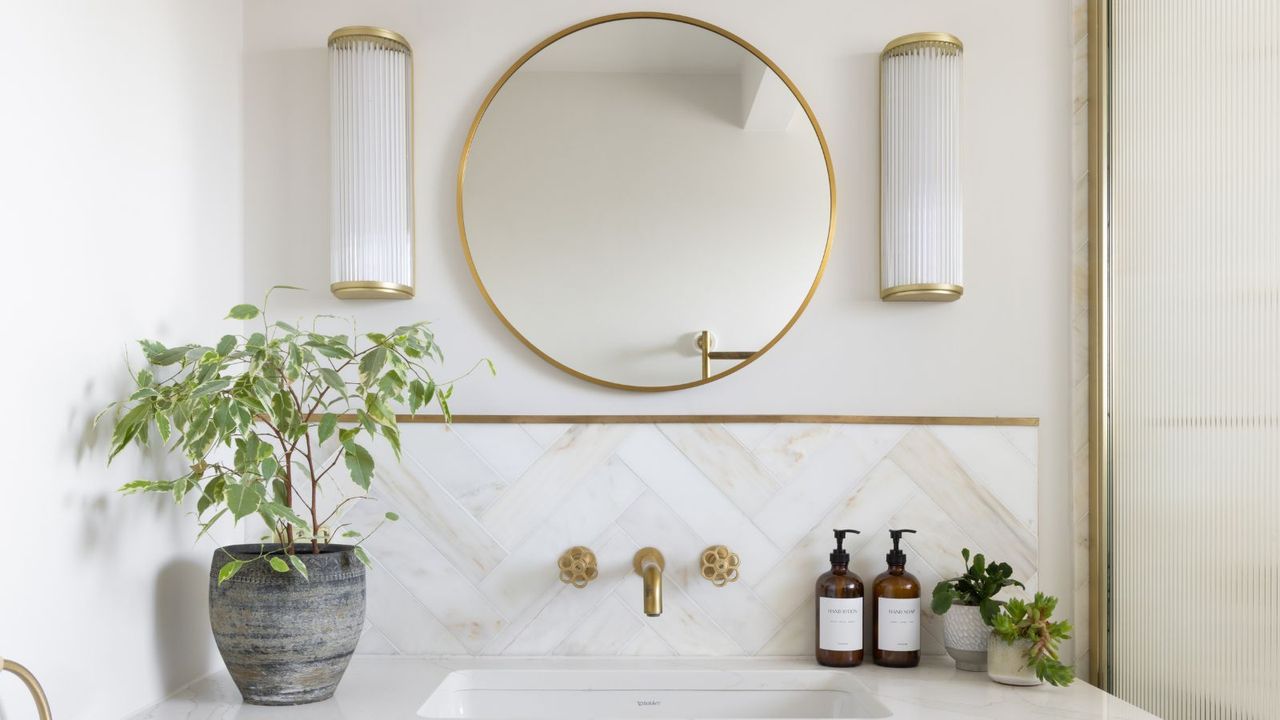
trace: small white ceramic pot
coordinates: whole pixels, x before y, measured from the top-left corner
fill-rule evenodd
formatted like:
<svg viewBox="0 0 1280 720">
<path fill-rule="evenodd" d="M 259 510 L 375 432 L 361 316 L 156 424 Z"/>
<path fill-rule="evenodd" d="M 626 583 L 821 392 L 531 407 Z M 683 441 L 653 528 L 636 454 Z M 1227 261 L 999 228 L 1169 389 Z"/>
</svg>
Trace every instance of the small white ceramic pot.
<svg viewBox="0 0 1280 720">
<path fill-rule="evenodd" d="M 947 653 L 955 660 L 957 669 L 969 671 L 981 672 L 987 670 L 988 662 L 988 638 L 991 629 L 983 622 L 978 606 L 968 605 L 953 605 L 943 616 L 944 626 L 944 643 Z"/>
<path fill-rule="evenodd" d="M 1010 644 L 991 632 L 988 642 L 988 675 L 992 680 L 1003 684 L 1021 686 L 1032 686 L 1041 684 L 1041 680 L 1037 678 L 1033 669 L 1028 665 L 1027 654 L 1032 644 L 1030 640 L 1019 640 Z"/>
</svg>

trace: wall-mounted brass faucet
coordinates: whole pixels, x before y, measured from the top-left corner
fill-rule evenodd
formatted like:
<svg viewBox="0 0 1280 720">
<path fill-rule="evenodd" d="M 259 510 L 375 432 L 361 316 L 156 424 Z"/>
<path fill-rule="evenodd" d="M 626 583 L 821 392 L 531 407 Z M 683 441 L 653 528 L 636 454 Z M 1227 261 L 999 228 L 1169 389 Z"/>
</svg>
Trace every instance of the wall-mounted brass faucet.
<svg viewBox="0 0 1280 720">
<path fill-rule="evenodd" d="M 646 616 L 653 617 L 660 616 L 662 612 L 662 575 L 665 565 L 665 560 L 661 552 L 652 547 L 645 547 L 636 552 L 633 558 L 633 565 L 635 572 L 643 578 L 644 589 L 643 596 L 643 609 Z"/>
</svg>

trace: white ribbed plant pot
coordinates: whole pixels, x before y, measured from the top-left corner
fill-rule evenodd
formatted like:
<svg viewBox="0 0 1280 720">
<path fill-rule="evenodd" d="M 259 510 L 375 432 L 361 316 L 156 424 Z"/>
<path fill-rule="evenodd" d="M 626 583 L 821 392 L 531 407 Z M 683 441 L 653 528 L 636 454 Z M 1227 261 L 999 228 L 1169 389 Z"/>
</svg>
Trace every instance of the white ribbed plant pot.
<svg viewBox="0 0 1280 720">
<path fill-rule="evenodd" d="M 1010 644 L 991 632 L 988 642 L 988 675 L 993 681 L 1004 684 L 1019 686 L 1032 686 L 1041 684 L 1041 680 L 1036 677 L 1035 672 L 1027 663 L 1027 653 L 1031 646 L 1031 640 L 1019 640 Z"/>
<path fill-rule="evenodd" d="M 981 672 L 987 670 L 988 658 L 988 638 L 991 630 L 983 621 L 977 605 L 953 605 L 943 616 L 944 626 L 944 644 L 947 652 L 955 661 L 957 669 L 968 671 Z"/>
</svg>

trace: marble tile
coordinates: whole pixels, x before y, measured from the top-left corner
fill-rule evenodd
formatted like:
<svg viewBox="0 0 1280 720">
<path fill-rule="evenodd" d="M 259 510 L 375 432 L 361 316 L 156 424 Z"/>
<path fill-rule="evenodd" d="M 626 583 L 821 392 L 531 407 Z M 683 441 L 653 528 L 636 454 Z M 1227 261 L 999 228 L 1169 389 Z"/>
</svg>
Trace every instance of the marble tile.
<svg viewBox="0 0 1280 720">
<path fill-rule="evenodd" d="M 646 657 L 664 657 L 674 655 L 675 651 L 649 627 L 644 627 L 621 647 L 618 654 L 623 656 Z"/>
<path fill-rule="evenodd" d="M 543 605 L 537 615 L 525 625 L 523 631 L 509 644 L 502 648 L 503 654 L 524 655 L 541 655 L 551 653 L 582 624 L 583 619 L 611 598 L 614 591 L 626 576 L 632 573 L 631 563 L 620 560 L 631 546 L 630 540 L 620 533 L 614 532 L 608 542 L 595 548 L 598 560 L 600 575 L 597 580 L 580 589 L 560 582 L 558 591 Z M 632 629 L 632 634 L 640 628 L 637 621 Z"/>
<path fill-rule="evenodd" d="M 378 478 L 377 492 L 399 510 L 403 521 L 409 523 L 434 545 L 458 571 L 474 583 L 480 581 L 506 557 L 506 551 L 465 508 L 434 480 L 433 476 L 412 457 L 406 456 L 401 463 L 396 463 L 393 455 L 388 450 L 373 450 Z"/>
<path fill-rule="evenodd" d="M 779 484 L 757 458 L 720 424 L 666 424 L 658 426 L 661 432 L 726 496 L 748 515 L 755 513 L 765 505 L 779 488 Z"/>
<path fill-rule="evenodd" d="M 907 430 L 901 426 L 846 425 L 835 427 L 829 440 L 820 451 L 794 456 L 801 461 L 800 472 L 753 519 L 765 534 L 779 547 L 791 547 L 836 503 L 853 491 L 865 478 L 868 471 L 886 455 Z"/>
<path fill-rule="evenodd" d="M 469 652 L 476 653 L 506 624 L 506 620 L 482 593 L 457 570 L 439 551 L 407 522 L 385 522 L 365 543 L 370 553 L 385 567 L 394 568 L 396 580 L 457 638 Z M 359 525 L 372 528 L 380 521 L 384 508 L 377 503 L 360 502 L 348 513 L 348 518 Z"/>
<path fill-rule="evenodd" d="M 617 459 L 610 459 L 589 475 L 578 491 L 567 496 L 543 518 L 542 522 L 519 540 L 513 542 L 512 552 L 479 583 L 479 588 L 508 618 L 519 614 L 545 589 L 559 584 L 555 562 L 563 551 L 576 545 L 585 544 L 602 533 L 643 491 L 643 485 L 635 475 Z"/>
<path fill-rule="evenodd" d="M 926 428 L 915 428 L 888 454 L 897 466 L 940 506 L 965 518 L 965 531 L 984 547 L 1001 548 L 1004 556 L 1017 572 L 1028 575 L 1037 567 L 1037 544 L 1034 532 L 1026 527 L 989 489 L 969 476 L 941 442 Z"/>
<path fill-rule="evenodd" d="M 631 425 L 575 425 L 567 431 L 518 479 L 507 487 L 503 495 L 480 516 L 484 525 L 503 546 L 509 548 L 540 526 L 547 516 L 569 501 L 575 488 L 594 471 L 608 461 L 616 448 L 631 432 Z"/>
<path fill-rule="evenodd" d="M 403 453 L 417 462 L 419 467 L 430 468 L 429 475 L 472 515 L 477 515 L 494 502 L 503 492 L 508 483 L 465 443 L 455 428 L 443 425 L 419 423 L 404 425 L 401 430 L 401 441 Z"/>
<path fill-rule="evenodd" d="M 1028 529 L 1035 531 L 1038 511 L 1038 502 L 1035 464 L 1000 433 L 993 433 L 981 427 L 963 426 L 938 426 L 929 428 L 929 432 L 940 441 L 969 476 L 980 483 L 1011 512 Z"/>
<path fill-rule="evenodd" d="M 491 424 L 461 423 L 450 427 L 471 450 L 500 476 L 508 484 L 515 481 L 542 455 L 546 448 L 536 442 L 522 426 L 512 424 L 498 423 Z"/>
<path fill-rule="evenodd" d="M 572 426 L 568 424 L 534 423 L 519 426 L 543 449 L 550 449 Z"/>
<path fill-rule="evenodd" d="M 757 451 L 759 443 L 777 429 L 778 424 L 762 423 L 726 423 L 722 426 L 740 442 L 743 446 L 759 455 Z"/>
<path fill-rule="evenodd" d="M 789 616 L 796 606 L 807 599 L 818 576 L 830 568 L 828 556 L 835 544 L 832 529 L 837 528 L 859 529 L 863 534 L 847 536 L 844 548 L 853 554 L 874 540 L 873 531 L 905 504 L 918 492 L 913 482 L 892 461 L 884 460 L 875 467 L 861 485 L 844 498 L 811 528 L 755 587 L 762 600 L 777 616 Z"/>
<path fill-rule="evenodd" d="M 723 544 L 733 547 L 742 557 L 751 558 L 752 563 L 743 565 L 741 573 L 744 580 L 753 581 L 762 569 L 771 566 L 780 554 L 778 549 L 741 511 L 721 490 L 703 474 L 653 426 L 637 428 L 618 449 L 618 455 L 665 504 L 697 531 L 707 544 Z M 645 538 L 633 538 L 642 543 L 652 542 Z"/>
<path fill-rule="evenodd" d="M 391 571 L 378 562 L 367 573 L 366 615 L 368 620 L 391 645 L 403 654 L 439 655 L 458 654 L 469 654 L 467 650 L 430 611 L 398 582 Z"/>
<path fill-rule="evenodd" d="M 633 612 L 624 606 L 621 599 L 611 595 L 607 597 L 595 608 L 575 625 L 556 649 L 556 655 L 605 655 L 616 654 L 630 639 L 646 629 Z"/>
<path fill-rule="evenodd" d="M 368 543 L 378 563 L 370 575 L 369 629 L 360 652 L 371 654 L 721 656 L 813 653 L 813 582 L 827 567 L 835 526 L 864 530 L 847 541 L 854 567 L 868 582 L 884 568 L 888 526 L 906 526 L 926 531 L 908 540 L 909 565 L 926 586 L 959 567 L 958 547 L 997 548 L 1035 579 L 1035 523 L 1024 524 L 1026 498 L 1035 497 L 1038 431 L 1033 427 L 928 428 L 900 426 L 812 425 L 531 425 L 472 424 L 412 431 L 403 464 L 380 452 L 375 502 L 352 504 L 342 520 L 372 527 L 388 508 L 401 513 L 402 522 L 386 525 Z M 635 550 L 651 543 L 667 556 L 663 616 L 647 619 L 641 612 L 642 582 L 630 566 Z M 741 580 L 719 589 L 699 577 L 698 560 L 703 548 L 725 543 L 742 557 Z M 579 544 L 593 548 L 601 577 L 583 590 L 558 581 L 555 560 L 564 549 Z M 927 653 L 940 650 L 940 619 L 925 614 L 921 646 Z"/>
</svg>

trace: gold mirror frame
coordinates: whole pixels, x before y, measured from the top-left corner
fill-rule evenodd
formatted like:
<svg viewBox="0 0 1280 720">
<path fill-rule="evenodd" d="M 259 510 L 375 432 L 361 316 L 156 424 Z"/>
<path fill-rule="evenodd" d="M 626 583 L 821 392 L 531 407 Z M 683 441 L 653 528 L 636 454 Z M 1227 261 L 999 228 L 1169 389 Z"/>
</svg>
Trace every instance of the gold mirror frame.
<svg viewBox="0 0 1280 720">
<path fill-rule="evenodd" d="M 823 276 L 829 257 L 834 236 L 837 200 L 834 170 L 828 145 L 814 112 L 796 85 L 772 60 L 751 44 L 734 34 L 713 24 L 683 15 L 659 12 L 629 12 L 602 16 L 569 26 L 538 43 L 520 57 L 499 79 L 484 98 L 471 125 L 464 144 L 458 168 L 456 209 L 459 232 L 465 258 L 472 277 L 489 307 L 509 331 L 538 356 L 555 367 L 575 377 L 607 387 L 632 391 L 655 392 L 679 390 L 703 385 L 730 375 L 751 364 L 779 342 L 797 321 L 812 299 Z M 521 67 L 538 53 L 558 40 L 584 29 L 611 22 L 632 19 L 650 19 L 680 22 L 710 31 L 733 42 L 760 60 L 782 80 L 803 109 L 814 131 L 823 155 L 830 188 L 828 231 L 822 258 L 812 285 L 795 313 L 781 330 L 759 350 L 732 367 L 708 377 L 681 384 L 658 386 L 642 386 L 613 382 L 585 374 L 568 366 L 545 353 L 519 331 L 502 312 L 484 285 L 472 255 L 465 228 L 463 198 L 467 162 L 474 138 L 490 104 L 507 82 Z"/>
</svg>

